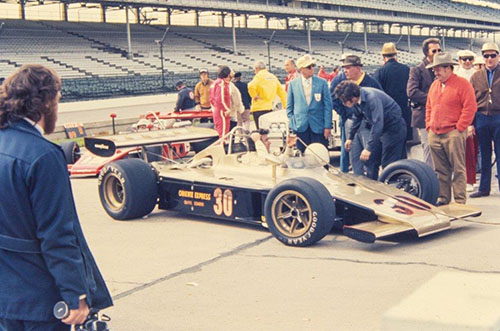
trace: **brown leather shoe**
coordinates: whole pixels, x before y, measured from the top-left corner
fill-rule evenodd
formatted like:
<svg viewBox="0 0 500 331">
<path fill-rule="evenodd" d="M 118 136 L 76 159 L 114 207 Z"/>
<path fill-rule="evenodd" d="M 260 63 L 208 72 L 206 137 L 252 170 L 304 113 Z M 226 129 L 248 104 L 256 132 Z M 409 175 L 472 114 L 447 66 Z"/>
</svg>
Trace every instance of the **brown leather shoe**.
<svg viewBox="0 0 500 331">
<path fill-rule="evenodd" d="M 476 198 L 489 196 L 491 194 L 488 192 L 478 191 L 469 195 L 470 198 Z"/>
</svg>

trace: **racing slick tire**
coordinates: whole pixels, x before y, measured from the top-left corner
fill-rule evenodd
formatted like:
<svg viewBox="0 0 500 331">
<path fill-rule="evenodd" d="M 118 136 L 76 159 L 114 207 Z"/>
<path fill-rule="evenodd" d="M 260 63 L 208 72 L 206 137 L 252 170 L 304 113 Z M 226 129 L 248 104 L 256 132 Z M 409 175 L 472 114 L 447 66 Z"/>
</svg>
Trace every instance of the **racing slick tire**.
<svg viewBox="0 0 500 331">
<path fill-rule="evenodd" d="M 142 160 L 138 159 L 126 159 L 113 162 L 107 165 L 101 170 L 98 180 L 98 187 L 101 203 L 108 215 L 117 220 L 126 220 L 143 217 L 149 214 L 156 206 L 158 199 L 158 191 L 157 176 L 149 164 Z"/>
<path fill-rule="evenodd" d="M 398 188 L 419 198 L 431 204 L 435 204 L 437 200 L 439 192 L 439 185 L 437 177 L 432 169 L 425 163 L 415 160 L 409 160 L 405 159 L 394 162 L 388 165 L 382 172 L 379 178 L 380 181 Z"/>
<path fill-rule="evenodd" d="M 66 161 L 67 164 L 73 164 L 77 162 L 80 157 L 80 149 L 77 143 L 73 141 L 68 141 L 70 142 L 64 142 L 60 144 L 61 147 L 63 151 Z"/>
<path fill-rule="evenodd" d="M 324 185 L 314 179 L 306 177 L 298 177 L 298 178 L 286 180 L 279 184 L 270 191 L 266 198 L 264 207 L 265 217 L 268 227 L 274 237 L 286 245 L 303 247 L 311 245 L 320 240 L 329 233 L 332 228 L 335 217 L 335 205 L 331 195 Z"/>
</svg>

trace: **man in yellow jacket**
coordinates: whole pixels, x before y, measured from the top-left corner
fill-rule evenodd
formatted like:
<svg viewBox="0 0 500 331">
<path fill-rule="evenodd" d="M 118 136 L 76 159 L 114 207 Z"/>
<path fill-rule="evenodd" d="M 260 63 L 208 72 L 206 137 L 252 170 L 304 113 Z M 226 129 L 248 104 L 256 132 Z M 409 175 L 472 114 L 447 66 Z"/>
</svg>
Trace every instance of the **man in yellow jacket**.
<svg viewBox="0 0 500 331">
<path fill-rule="evenodd" d="M 259 129 L 259 117 L 264 114 L 272 110 L 274 100 L 278 95 L 284 108 L 286 108 L 286 100 L 287 96 L 285 90 L 275 75 L 269 73 L 264 62 L 258 60 L 254 65 L 254 69 L 255 75 L 252 81 L 248 85 L 248 91 L 252 99 L 251 110 L 257 129 Z"/>
</svg>

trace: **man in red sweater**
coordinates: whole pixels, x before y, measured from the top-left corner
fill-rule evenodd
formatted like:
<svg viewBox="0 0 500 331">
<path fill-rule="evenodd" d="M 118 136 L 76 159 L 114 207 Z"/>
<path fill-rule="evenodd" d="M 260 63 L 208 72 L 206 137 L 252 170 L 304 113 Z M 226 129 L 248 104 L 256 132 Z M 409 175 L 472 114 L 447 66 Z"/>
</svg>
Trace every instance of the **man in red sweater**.
<svg viewBox="0 0 500 331">
<path fill-rule="evenodd" d="M 451 200 L 451 189 L 453 188 L 455 203 L 465 204 L 466 200 L 465 144 L 468 126 L 472 123 L 477 107 L 474 91 L 471 84 L 465 79 L 460 77 L 453 73 L 453 65 L 456 65 L 449 53 L 439 53 L 434 56 L 433 63 L 426 67 L 433 69 L 436 79 L 432 84 L 428 94 L 426 108 L 426 130 L 428 131 L 431 154 L 439 182 L 439 195 L 437 205 L 449 204 Z"/>
</svg>

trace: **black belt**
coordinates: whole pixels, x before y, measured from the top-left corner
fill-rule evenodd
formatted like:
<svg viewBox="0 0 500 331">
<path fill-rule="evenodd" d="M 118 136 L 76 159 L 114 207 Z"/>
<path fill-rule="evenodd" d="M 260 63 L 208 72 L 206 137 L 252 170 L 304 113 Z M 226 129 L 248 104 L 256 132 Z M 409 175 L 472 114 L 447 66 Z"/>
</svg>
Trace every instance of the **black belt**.
<svg viewBox="0 0 500 331">
<path fill-rule="evenodd" d="M 38 240 L 34 240 L 24 239 L 15 238 L 3 235 L 0 234 L 0 249 L 16 252 L 25 253 L 37 254 L 41 253 L 40 245 Z"/>
</svg>

